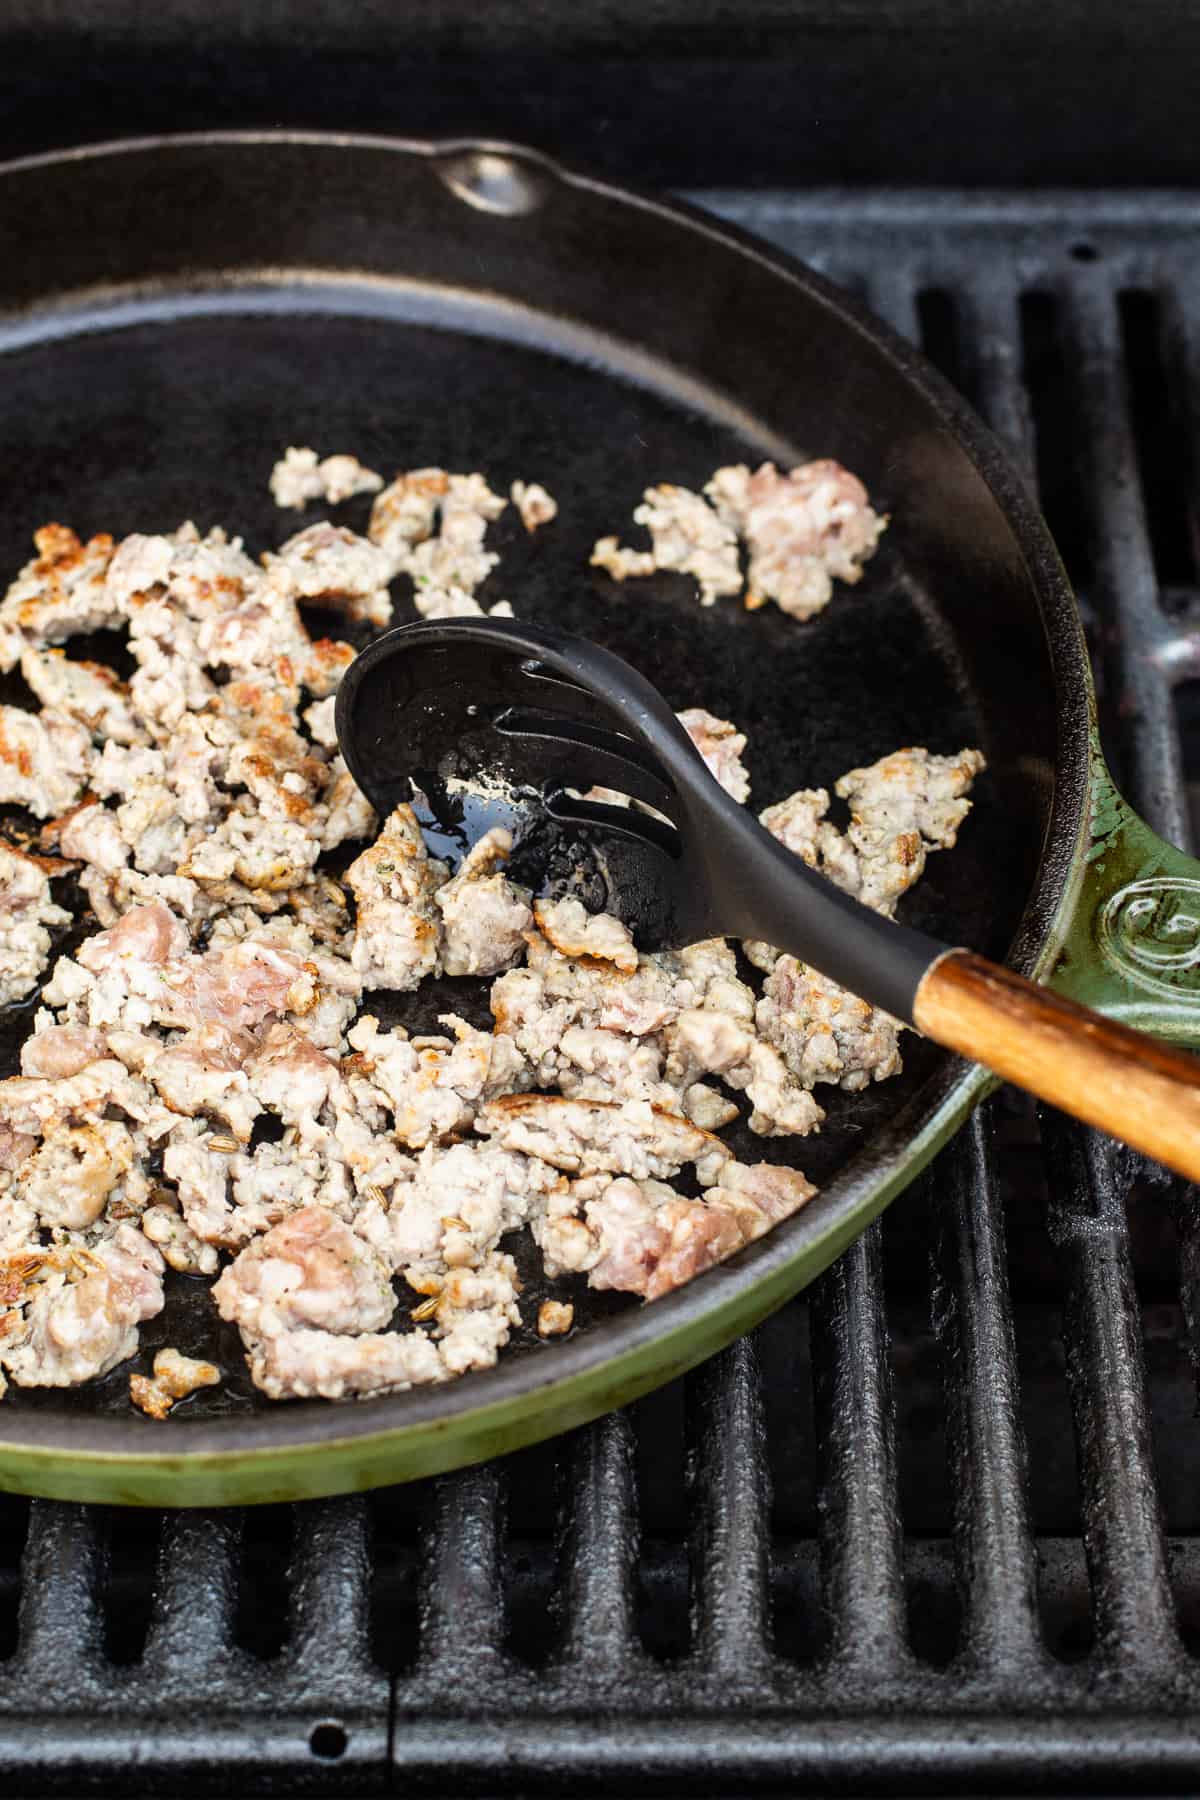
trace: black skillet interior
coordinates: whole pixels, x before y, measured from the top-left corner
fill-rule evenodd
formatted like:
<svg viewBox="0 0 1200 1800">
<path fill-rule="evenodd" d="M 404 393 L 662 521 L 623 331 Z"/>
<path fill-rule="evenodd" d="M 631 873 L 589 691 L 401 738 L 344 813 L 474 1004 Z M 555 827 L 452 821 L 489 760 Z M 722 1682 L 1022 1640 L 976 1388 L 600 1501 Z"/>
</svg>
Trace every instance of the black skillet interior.
<svg viewBox="0 0 1200 1800">
<path fill-rule="evenodd" d="M 908 391 L 853 363 L 856 341 L 825 305 L 799 295 L 787 329 L 804 342 L 807 378 L 788 392 L 783 442 L 776 384 L 753 351 L 756 339 L 779 337 L 779 318 L 758 318 L 750 281 L 739 313 L 728 295 L 721 328 L 689 332 L 685 289 L 662 296 L 680 310 L 680 363 L 583 354 L 543 274 L 527 297 L 540 316 L 531 341 L 516 341 L 510 308 L 482 299 L 465 328 L 461 304 L 425 279 L 414 297 L 365 280 L 229 295 L 214 278 L 191 284 L 209 297 L 185 309 L 155 301 L 158 316 L 73 314 L 70 328 L 0 338 L 0 570 L 16 571 L 35 525 L 57 519 L 81 532 L 171 529 L 186 517 L 243 534 L 252 552 L 277 544 L 301 522 L 275 509 L 266 487 L 272 461 L 288 443 L 351 451 L 384 472 L 430 464 L 484 471 L 498 490 L 517 477 L 545 482 L 560 503 L 559 519 L 529 539 L 510 508 L 488 536 L 502 557 L 481 598 L 510 598 L 519 617 L 583 632 L 640 667 L 677 707 L 701 704 L 747 731 L 754 805 L 761 806 L 903 745 L 982 746 L 992 762 L 957 850 L 933 856 L 903 915 L 937 934 L 1003 957 L 1032 886 L 1047 816 L 1055 745 L 1053 693 L 1034 601 L 1003 520 L 965 457 L 926 419 L 915 419 Z M 629 517 L 645 485 L 665 479 L 698 488 L 720 463 L 771 456 L 837 455 L 861 472 L 894 522 L 859 589 L 840 589 L 826 613 L 808 624 L 727 602 L 701 610 L 689 578 L 665 575 L 619 587 L 587 564 L 593 539 L 609 531 L 642 542 Z M 941 1053 L 910 1037 L 902 1077 L 857 1095 L 823 1092 L 830 1119 L 822 1135 L 802 1143 L 732 1134 L 739 1155 L 797 1162 L 822 1185 L 928 1081 Z M 215 1355 L 231 1378 L 184 1409 L 192 1418 L 257 1410 L 234 1334 L 217 1321 L 204 1283 L 174 1276 L 166 1312 L 143 1329 L 142 1367 L 164 1342 Z M 369 1004 L 386 1021 L 426 1030 L 448 1008 L 487 1024 L 486 984 L 458 980 L 406 997 L 374 995 Z M 124 1413 L 129 1366 L 79 1391 L 10 1391 L 5 1409 Z M 579 1331 L 596 1331 L 629 1303 L 576 1290 Z M 12 1072 L 33 1003 L 3 1021 L 4 1074 Z M 198 260 L 212 271 L 226 252 L 207 216 L 196 223 Z M 460 205 L 452 221 L 461 236 L 481 232 L 481 257 L 494 221 Z M 261 262 L 279 268 L 285 248 L 304 266 L 303 244 L 274 245 L 268 218 Z M 115 279 L 142 274 L 136 244 L 113 250 Z M 623 297 L 615 288 L 600 307 L 615 338 L 624 335 Z M 370 501 L 353 501 L 335 516 L 363 530 Z M 437 248 L 422 225 L 417 267 L 436 265 Z M 698 275 L 712 256 L 700 232 L 689 247 Z M 404 584 L 396 584 L 397 622 L 415 615 Z M 505 219 L 508 232 L 540 231 L 536 217 Z M 738 394 L 743 411 L 704 399 L 711 391 Z M 508 1355 L 546 1353 L 525 1338 Z M 254 247 L 239 242 L 233 262 L 253 261 Z M 236 236 L 238 213 L 215 208 Z M 534 1300 L 539 1273 L 525 1257 Z"/>
</svg>

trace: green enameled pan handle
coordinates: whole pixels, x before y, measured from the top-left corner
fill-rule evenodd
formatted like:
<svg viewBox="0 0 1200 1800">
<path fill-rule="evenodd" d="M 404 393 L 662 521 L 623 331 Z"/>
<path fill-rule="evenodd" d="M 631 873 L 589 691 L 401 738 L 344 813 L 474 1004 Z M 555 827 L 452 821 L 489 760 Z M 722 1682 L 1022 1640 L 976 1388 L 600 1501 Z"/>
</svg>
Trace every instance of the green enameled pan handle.
<svg viewBox="0 0 1200 1800">
<path fill-rule="evenodd" d="M 1120 795 L 1096 745 L 1091 758 L 1089 832 L 1073 889 L 1065 904 L 1059 956 L 1046 980 L 1053 989 L 1122 1023 L 1177 1043 L 1200 1048 L 1200 863 L 1159 837 Z"/>
</svg>

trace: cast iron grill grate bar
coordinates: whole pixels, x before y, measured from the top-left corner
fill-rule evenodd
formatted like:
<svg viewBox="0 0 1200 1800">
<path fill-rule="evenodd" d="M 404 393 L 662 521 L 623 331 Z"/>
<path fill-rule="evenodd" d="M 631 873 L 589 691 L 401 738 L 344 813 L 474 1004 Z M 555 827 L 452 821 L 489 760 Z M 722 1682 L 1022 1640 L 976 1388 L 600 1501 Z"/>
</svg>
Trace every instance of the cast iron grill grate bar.
<svg viewBox="0 0 1200 1800">
<path fill-rule="evenodd" d="M 637 1555 L 637 1508 L 633 1433 L 627 1413 L 615 1413 L 580 1431 L 563 1455 L 571 1484 L 559 1575 L 564 1597 L 565 1627 L 562 1657 L 564 1667 L 601 1687 L 638 1675 L 642 1660 L 636 1639 L 634 1586 Z"/>
<path fill-rule="evenodd" d="M 909 263 L 885 263 L 854 281 L 852 285 L 863 294 L 867 304 L 898 333 L 915 343 L 921 336 L 919 295 L 921 286 L 920 273 Z"/>
<path fill-rule="evenodd" d="M 840 1667 L 873 1679 L 892 1674 L 904 1662 L 905 1616 L 888 1335 L 883 1300 L 880 1227 L 872 1226 L 813 1287 L 811 1308 L 823 1581 L 832 1634 L 831 1661 Z"/>
<path fill-rule="evenodd" d="M 692 1609 L 694 1621 L 694 1653 L 701 1667 L 727 1687 L 757 1687 L 768 1663 L 769 1610 L 769 1472 L 758 1363 L 753 1337 L 738 1341 L 687 1379 L 693 1453 L 690 1505 L 692 1516 Z"/>
<path fill-rule="evenodd" d="M 1163 651 L 1171 636 L 1163 615 L 1130 415 L 1129 375 L 1120 323 L 1118 295 L 1095 280 L 1079 278 L 1067 287 L 1065 305 L 1068 342 L 1072 345 L 1080 414 L 1080 442 L 1086 462 L 1085 486 L 1094 559 L 1094 599 L 1106 619 L 1120 627 L 1106 635 L 1123 717 L 1136 716 L 1136 728 L 1122 732 L 1124 778 L 1131 798 L 1152 825 L 1171 840 L 1187 845 L 1191 838 L 1180 744 L 1173 706 L 1171 657 Z"/>
<path fill-rule="evenodd" d="M 1102 1137 L 1047 1111 L 1042 1125 L 1052 1179 L 1051 1229 L 1065 1266 L 1067 1283 L 1063 1328 L 1083 1494 L 1084 1536 L 1092 1587 L 1097 1650 L 1107 1666 L 1124 1680 L 1159 1682 L 1177 1672 L 1179 1647 L 1150 1437 L 1140 1319 L 1132 1272 L 1124 1210 L 1125 1192 L 1116 1167 L 1123 1153 Z"/>
<path fill-rule="evenodd" d="M 504 1676 L 504 1616 L 501 1551 L 504 1474 L 494 1464 L 439 1479 L 434 1487 L 432 1520 L 427 1533 L 423 1588 L 422 1662 L 431 1681 L 458 1687 L 464 1696 L 482 1694 Z"/>
<path fill-rule="evenodd" d="M 101 1511 L 33 1503 L 10 1660 L 0 1660 L 0 1727 L 31 1792 L 69 1791 L 80 1765 L 121 1793 L 130 1752 L 141 1750 L 147 1792 L 381 1791 L 388 1781 L 417 1791 L 555 1792 L 570 1779 L 624 1791 L 979 1789 L 992 1785 L 1193 1787 L 1200 1776 L 1200 1683 L 1190 1650 L 1200 1618 L 1200 1564 L 1186 1522 L 1164 1535 L 1155 1476 L 1152 1409 L 1124 1202 L 1137 1167 L 1095 1138 L 1048 1118 L 1044 1166 L 1032 1139 L 1019 1170 L 1049 1178 L 1055 1299 L 1047 1302 L 1000 1207 L 1013 1193 L 1011 1117 L 992 1103 L 941 1157 L 902 1215 L 932 1235 L 913 1260 L 877 1226 L 816 1284 L 806 1308 L 794 1306 L 769 1329 L 789 1333 L 785 1363 L 770 1363 L 762 1333 L 688 1378 L 683 1430 L 689 1477 L 671 1504 L 634 1473 L 662 1414 L 633 1411 L 578 1432 L 553 1454 L 563 1489 L 558 1539 L 529 1526 L 516 1463 L 427 1483 L 419 1616 L 389 1678 L 371 1652 L 372 1595 L 387 1591 L 360 1500 L 294 1508 L 290 1561 L 279 1552 L 274 1622 L 249 1633 L 262 1535 L 252 1514 L 184 1514 L 146 1520 L 145 1641 L 138 1659 L 114 1668 L 105 1649 L 120 1590 L 105 1584 L 109 1521 Z M 1180 480 L 1149 504 L 1145 370 L 1187 399 L 1172 430 L 1186 473 L 1195 474 L 1198 407 L 1195 211 L 1187 201 L 883 194 L 719 196 L 722 209 L 843 280 L 944 366 L 1039 484 L 1073 573 L 1104 626 L 1099 638 L 1130 795 L 1169 836 L 1186 835 L 1186 803 L 1173 707 L 1177 682 L 1200 674 L 1194 531 Z M 1038 1365 L 1024 1338 L 1062 1292 L 1061 1340 L 1077 1445 L 1083 1523 L 1039 1517 L 1024 1444 Z M 918 1353 L 936 1355 L 948 1438 L 946 1518 L 911 1519 L 898 1457 L 913 1426 L 893 1390 L 912 1378 Z M 789 1478 L 775 1411 L 764 1411 L 763 1367 L 807 1383 L 810 1338 L 815 1428 L 787 1454 L 818 1469 L 816 1512 L 780 1498 Z M 561 1612 L 548 1615 L 537 1667 L 512 1627 L 507 1513 Z M 772 1627 L 819 1554 L 827 1622 L 792 1656 L 775 1650 Z M 1191 1194 L 1178 1197 L 1185 1311 L 1200 1319 L 1200 1213 Z M 668 1588 L 690 1620 L 673 1650 L 650 1654 L 638 1627 Z M 909 1624 L 935 1576 L 946 1594 L 945 1652 L 928 1661 Z M 1082 1641 L 1072 1663 L 1048 1622 L 1064 1615 Z M 178 1721 L 204 1693 L 212 1717 L 190 1734 Z M 929 1351 L 916 1347 L 909 1315 L 924 1309 Z M 4 1622 L 7 1544 L 0 1544 L 0 1657 Z"/>
<path fill-rule="evenodd" d="M 948 1459 L 953 1496 L 953 1544 L 962 1609 L 956 1658 L 965 1678 L 994 1682 L 1014 1707 L 1029 1682 L 1045 1687 L 1051 1674 L 1039 1620 L 1036 1555 L 1027 1499 L 1026 1456 L 1003 1212 L 999 1201 L 992 1106 L 981 1108 L 944 1153 L 934 1173 L 933 1322 L 942 1353 L 946 1395 Z M 957 366 L 948 368 L 928 330 L 928 314 L 919 313 L 923 349 L 974 404 L 1008 449 L 1032 486 L 1037 482 L 1033 410 L 1022 370 L 1019 293 L 1000 271 L 988 269 L 989 280 L 967 278 L 947 290 L 947 305 L 953 319 Z"/>
<path fill-rule="evenodd" d="M 145 1663 L 183 1681 L 208 1683 L 227 1676 L 231 1663 L 238 1665 L 242 1659 L 234 1644 L 237 1596 L 237 1557 L 240 1535 L 240 1515 L 232 1512 L 179 1512 L 165 1517 L 160 1538 L 154 1603 L 145 1646 Z"/>
<path fill-rule="evenodd" d="M 310 1503 L 298 1508 L 292 1561 L 289 1569 L 290 1627 L 287 1659 L 298 1685 L 311 1686 L 328 1701 L 344 1686 L 346 1703 L 352 1703 L 371 1673 L 369 1599 L 370 1567 L 369 1524 L 366 1501 L 351 1498 Z"/>
<path fill-rule="evenodd" d="M 1031 482 L 1035 479 L 1034 427 L 1029 395 L 1022 377 L 1018 291 L 993 273 L 991 281 L 965 280 L 958 292 L 958 305 L 963 337 L 973 350 L 972 377 L 963 389 Z"/>
<path fill-rule="evenodd" d="M 102 1638 L 102 1626 L 98 1602 L 102 1558 L 99 1510 L 37 1500 L 32 1506 L 22 1560 L 18 1647 L 13 1686 L 31 1696 L 56 1696 L 61 1704 L 76 1704 L 81 1694 L 94 1698 Z"/>
<path fill-rule="evenodd" d="M 1069 1277 L 1064 1333 L 1083 1488 L 1084 1522 L 1098 1654 L 1126 1680 L 1167 1680 L 1179 1669 L 1180 1645 L 1161 1517 L 1149 1422 L 1140 1310 L 1133 1278 L 1125 1203 L 1133 1160 L 1100 1137 L 1059 1119 L 1047 1119 L 1045 1134 L 1053 1179 L 1053 1225 Z M 1162 527 L 1153 485 L 1159 476 L 1137 434 L 1139 362 L 1127 327 L 1129 280 L 1106 284 L 1088 272 L 1067 283 L 1064 310 L 1077 387 L 1096 606 L 1107 627 L 1101 639 L 1116 701 L 1123 782 L 1138 810 L 1164 835 L 1188 847 L 1192 836 L 1173 692 L 1188 621 L 1171 622 L 1162 602 Z M 1180 1210 L 1182 1272 L 1196 1256 L 1196 1223 Z"/>
<path fill-rule="evenodd" d="M 946 1378 L 950 1465 L 954 1496 L 955 1553 L 964 1605 L 960 1647 L 964 1667 L 1003 1673 L 1011 1689 L 1024 1680 L 1042 1678 L 1046 1663 L 1038 1620 L 1035 1552 L 1026 1499 L 1026 1455 L 1019 1400 L 1020 1388 L 1008 1277 L 1003 1213 L 998 1202 L 991 1109 L 981 1109 L 943 1154 L 935 1183 L 934 1324 L 942 1349 Z"/>
</svg>

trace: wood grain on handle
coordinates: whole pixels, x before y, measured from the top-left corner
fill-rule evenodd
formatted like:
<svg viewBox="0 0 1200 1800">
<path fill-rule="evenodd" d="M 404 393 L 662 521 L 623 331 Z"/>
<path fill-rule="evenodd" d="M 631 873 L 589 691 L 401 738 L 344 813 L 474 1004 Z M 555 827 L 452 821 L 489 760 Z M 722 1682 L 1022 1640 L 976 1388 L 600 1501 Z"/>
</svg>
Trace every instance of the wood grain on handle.
<svg viewBox="0 0 1200 1800">
<path fill-rule="evenodd" d="M 922 1034 L 976 1061 L 1063 1110 L 1118 1137 L 1194 1181 L 1200 1181 L 1200 1059 L 1110 1021 L 972 953 L 956 949 L 934 964 L 919 984 L 913 1017 Z"/>
</svg>

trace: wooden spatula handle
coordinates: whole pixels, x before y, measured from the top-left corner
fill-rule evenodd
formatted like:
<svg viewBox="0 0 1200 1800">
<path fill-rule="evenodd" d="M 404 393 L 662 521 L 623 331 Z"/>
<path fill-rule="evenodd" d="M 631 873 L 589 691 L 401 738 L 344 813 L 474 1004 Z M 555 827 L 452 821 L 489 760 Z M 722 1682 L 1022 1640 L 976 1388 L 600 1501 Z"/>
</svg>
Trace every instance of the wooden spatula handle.
<svg viewBox="0 0 1200 1800">
<path fill-rule="evenodd" d="M 1101 1128 L 1193 1180 L 1200 1181 L 1200 1059 L 1108 1020 L 970 952 L 956 949 L 938 960 L 919 983 L 913 1020 L 924 1035 L 994 1070 L 997 1074 L 1091 1125 Z"/>
</svg>

